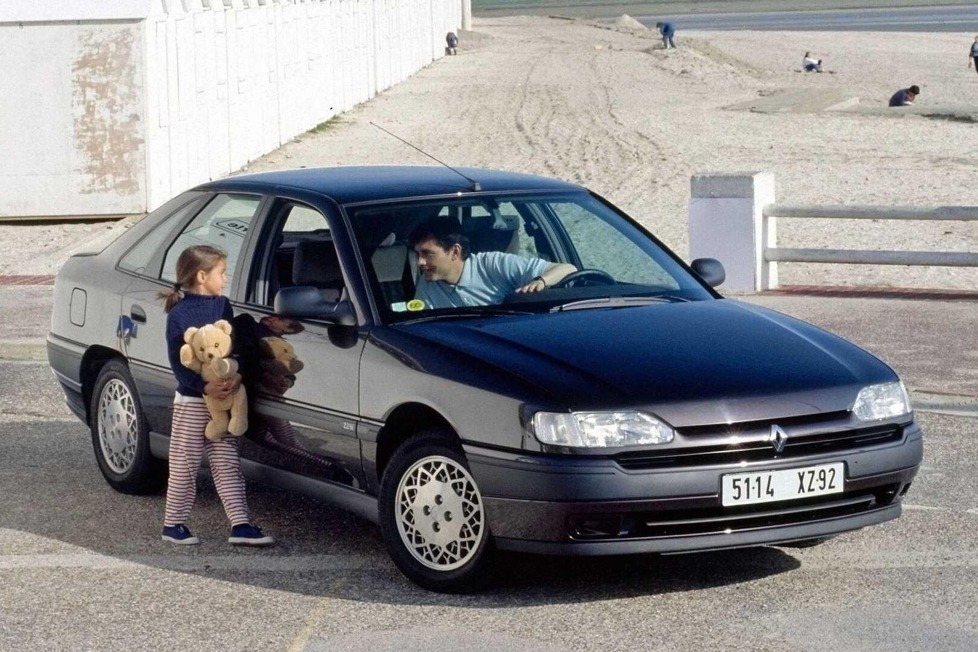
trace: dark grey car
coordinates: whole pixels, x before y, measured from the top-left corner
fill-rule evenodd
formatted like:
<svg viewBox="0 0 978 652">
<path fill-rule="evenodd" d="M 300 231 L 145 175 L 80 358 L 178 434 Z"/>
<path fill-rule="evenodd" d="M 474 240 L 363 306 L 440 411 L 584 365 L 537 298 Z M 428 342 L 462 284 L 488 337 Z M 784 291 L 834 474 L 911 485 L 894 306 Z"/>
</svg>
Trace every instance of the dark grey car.
<svg viewBox="0 0 978 652">
<path fill-rule="evenodd" d="M 544 178 L 482 170 L 427 167 L 351 167 L 256 174 L 206 184 L 172 199 L 100 253 L 74 256 L 57 277 L 48 357 L 73 411 L 90 425 L 96 458 L 106 481 L 123 493 L 157 490 L 163 476 L 175 383 L 167 362 L 164 338 L 165 316 L 155 294 L 172 282 L 176 256 L 191 243 L 217 244 L 229 253 L 228 293 L 236 314 L 238 349 L 245 359 L 254 346 L 241 346 L 249 325 L 275 322 L 303 365 L 282 386 L 263 385 L 258 372 L 248 374 L 253 424 L 242 443 L 243 469 L 248 477 L 325 499 L 378 522 L 398 568 L 421 586 L 440 591 L 471 591 L 485 580 L 495 549 L 578 555 L 692 551 L 772 544 L 811 545 L 833 535 L 896 518 L 922 458 L 922 437 L 901 381 L 883 362 L 839 337 L 777 313 L 720 297 L 711 286 L 723 282 L 722 266 L 704 259 L 687 266 L 647 232 L 607 202 L 579 186 Z M 456 218 L 473 251 L 498 251 L 574 265 L 579 271 L 539 293 L 509 296 L 497 305 L 433 309 L 413 299 L 418 271 L 409 234 L 418 223 L 436 216 Z"/>
</svg>

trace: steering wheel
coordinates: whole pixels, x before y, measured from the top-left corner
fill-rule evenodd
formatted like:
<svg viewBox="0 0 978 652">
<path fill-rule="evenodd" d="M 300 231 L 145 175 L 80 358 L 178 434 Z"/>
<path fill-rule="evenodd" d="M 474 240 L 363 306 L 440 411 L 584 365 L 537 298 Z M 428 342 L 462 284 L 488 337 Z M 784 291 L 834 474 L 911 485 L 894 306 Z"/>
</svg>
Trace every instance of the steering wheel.
<svg viewBox="0 0 978 652">
<path fill-rule="evenodd" d="M 602 270 L 594 268 L 585 268 L 569 274 L 559 281 L 550 286 L 552 288 L 566 288 L 576 284 L 576 282 L 582 279 L 590 279 L 600 285 L 613 285 L 618 283 L 610 274 Z"/>
</svg>

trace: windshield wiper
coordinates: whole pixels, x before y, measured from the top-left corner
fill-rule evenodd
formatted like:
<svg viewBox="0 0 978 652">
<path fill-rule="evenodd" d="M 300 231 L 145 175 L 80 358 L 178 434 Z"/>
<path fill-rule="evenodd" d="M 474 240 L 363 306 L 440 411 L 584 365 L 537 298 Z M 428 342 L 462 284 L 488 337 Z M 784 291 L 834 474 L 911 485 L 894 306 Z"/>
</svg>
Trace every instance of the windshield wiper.
<svg viewBox="0 0 978 652">
<path fill-rule="evenodd" d="M 424 314 L 412 319 L 396 322 L 400 324 L 409 324 L 427 321 L 447 319 L 461 319 L 486 316 L 509 315 L 526 315 L 535 314 L 531 311 L 519 310 L 494 306 L 470 306 L 456 308 L 449 312 L 445 312 L 433 314 Z"/>
<path fill-rule="evenodd" d="M 690 300 L 682 297 L 671 295 L 658 295 L 656 296 L 628 296 L 602 297 L 571 302 L 550 308 L 550 312 L 559 312 L 573 310 L 601 308 L 615 308 L 666 303 L 689 302 Z"/>
</svg>

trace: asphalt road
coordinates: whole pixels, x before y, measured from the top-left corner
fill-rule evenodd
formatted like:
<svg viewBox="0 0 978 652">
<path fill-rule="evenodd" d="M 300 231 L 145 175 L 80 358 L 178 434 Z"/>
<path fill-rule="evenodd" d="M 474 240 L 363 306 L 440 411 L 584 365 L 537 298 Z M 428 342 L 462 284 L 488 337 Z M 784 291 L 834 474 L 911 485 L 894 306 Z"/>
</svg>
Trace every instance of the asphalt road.
<svg viewBox="0 0 978 652">
<path fill-rule="evenodd" d="M 694 30 L 764 30 L 873 31 L 896 32 L 916 31 L 935 32 L 978 32 L 978 7 L 964 0 L 947 0 L 930 4 L 923 0 L 865 0 L 861 2 L 838 0 L 664 0 L 654 3 L 637 1 L 620 3 L 583 0 L 525 2 L 509 1 L 474 3 L 475 15 L 487 18 L 502 15 L 536 14 L 586 18 L 609 19 L 628 14 L 651 28 L 660 20 L 672 20 L 679 31 Z"/>
<path fill-rule="evenodd" d="M 0 362 L 0 650 L 321 650 L 325 651 L 632 650 L 974 651 L 978 646 L 978 487 L 973 470 L 978 467 L 978 419 L 927 413 L 917 415 L 926 434 L 926 458 L 901 519 L 805 550 L 769 548 L 671 557 L 644 556 L 613 559 L 568 559 L 513 555 L 503 556 L 495 587 L 480 595 L 455 597 L 427 593 L 406 582 L 389 561 L 375 526 L 338 510 L 253 484 L 249 489 L 254 520 L 281 541 L 268 550 L 237 550 L 226 544 L 227 526 L 209 479 L 204 478 L 191 524 L 204 543 L 188 550 L 159 542 L 163 496 L 131 497 L 115 493 L 100 479 L 86 428 L 69 413 L 44 361 Z M 761 300 L 823 315 L 815 303 L 774 298 Z M 939 370 L 910 367 L 912 377 L 939 379 Z M 862 331 L 841 309 L 834 318 Z"/>
<path fill-rule="evenodd" d="M 723 13 L 664 16 L 674 22 L 678 30 L 723 30 L 840 31 L 917 32 L 973 32 L 978 30 L 978 5 L 954 7 L 920 7 L 835 10 Z M 663 15 L 643 15 L 635 17 L 648 27 L 653 28 L 657 21 L 663 20 Z"/>
</svg>

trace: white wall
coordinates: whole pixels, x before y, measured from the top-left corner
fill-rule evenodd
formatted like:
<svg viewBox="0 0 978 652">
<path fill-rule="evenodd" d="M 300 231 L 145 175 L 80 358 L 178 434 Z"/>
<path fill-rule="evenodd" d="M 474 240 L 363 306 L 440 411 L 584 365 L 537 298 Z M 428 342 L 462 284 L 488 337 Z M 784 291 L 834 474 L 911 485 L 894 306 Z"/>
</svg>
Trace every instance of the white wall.
<svg viewBox="0 0 978 652">
<path fill-rule="evenodd" d="M 443 54 L 445 32 L 457 30 L 462 18 L 460 0 L 50 0 L 44 4 L 25 0 L 5 0 L 0 5 L 0 53 L 10 73 L 0 98 L 0 215 L 85 215 L 135 213 L 151 210 L 182 190 L 207 180 L 222 177 L 307 130 L 404 79 Z"/>
</svg>

